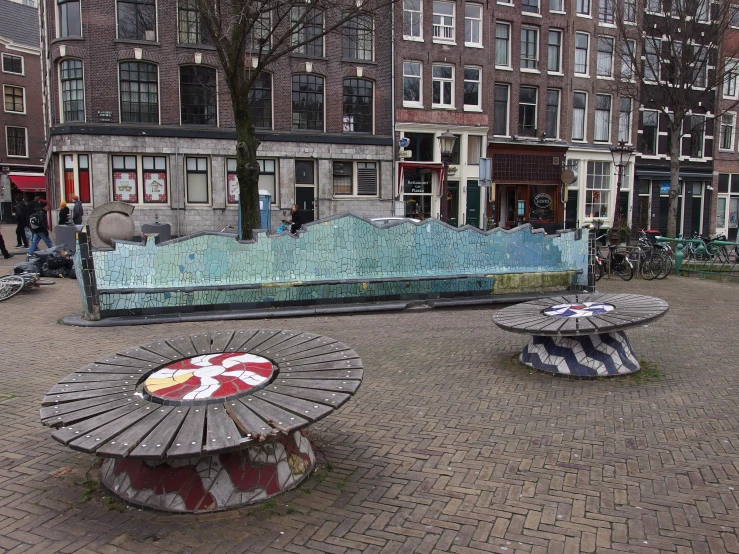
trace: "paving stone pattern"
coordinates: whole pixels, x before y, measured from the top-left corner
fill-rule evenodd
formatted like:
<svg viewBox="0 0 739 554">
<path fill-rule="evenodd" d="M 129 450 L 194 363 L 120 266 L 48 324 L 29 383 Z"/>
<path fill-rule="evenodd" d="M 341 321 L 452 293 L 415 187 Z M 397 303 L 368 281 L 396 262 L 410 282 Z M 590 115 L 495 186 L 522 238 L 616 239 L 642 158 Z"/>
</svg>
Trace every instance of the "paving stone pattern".
<svg viewBox="0 0 739 554">
<path fill-rule="evenodd" d="M 511 361 L 529 339 L 494 327 L 491 309 L 429 310 L 391 314 L 277 320 L 282 328 L 325 334 L 352 346 L 366 366 L 363 387 L 350 403 L 312 428 L 311 438 L 319 450 L 319 471 L 301 487 L 260 510 L 177 517 L 107 505 L 99 493 L 82 504 L 86 479 L 99 477 L 95 456 L 74 452 L 55 442 L 38 418 L 41 398 L 59 379 L 91 360 L 126 347 L 181 334 L 234 328 L 239 322 L 195 323 L 118 328 L 74 328 L 57 324 L 58 319 L 80 308 L 76 284 L 67 280 L 0 304 L 4 374 L 0 390 L 0 553 L 275 553 L 279 552 L 378 553 L 575 553 L 739 552 L 739 439 L 739 363 L 737 285 L 671 277 L 665 281 L 599 282 L 599 290 L 653 295 L 669 301 L 671 311 L 660 321 L 628 333 L 641 362 L 648 362 L 640 378 L 582 381 L 553 377 L 524 369 Z M 261 322 L 248 320 L 239 327 L 256 328 Z M 275 319 L 262 324 L 274 328 Z"/>
</svg>

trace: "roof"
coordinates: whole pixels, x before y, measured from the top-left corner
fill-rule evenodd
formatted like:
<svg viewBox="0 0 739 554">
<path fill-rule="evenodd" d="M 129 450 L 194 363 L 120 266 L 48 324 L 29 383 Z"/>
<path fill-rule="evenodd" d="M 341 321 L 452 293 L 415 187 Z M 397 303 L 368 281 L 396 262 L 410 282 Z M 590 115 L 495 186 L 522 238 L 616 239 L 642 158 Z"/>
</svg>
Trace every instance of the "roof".
<svg viewBox="0 0 739 554">
<path fill-rule="evenodd" d="M 40 49 L 39 20 L 38 8 L 31 7 L 16 3 L 9 0 L 0 0 L 0 11 L 3 15 L 0 19 L 0 37 L 17 44 Z"/>
</svg>

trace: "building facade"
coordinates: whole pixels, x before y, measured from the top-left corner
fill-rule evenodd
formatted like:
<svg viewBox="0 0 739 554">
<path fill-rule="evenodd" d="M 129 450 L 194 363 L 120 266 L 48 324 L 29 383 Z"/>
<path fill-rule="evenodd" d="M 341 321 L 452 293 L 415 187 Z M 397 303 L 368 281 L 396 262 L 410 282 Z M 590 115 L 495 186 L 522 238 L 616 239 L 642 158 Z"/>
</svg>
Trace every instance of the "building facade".
<svg viewBox="0 0 739 554">
<path fill-rule="evenodd" d="M 35 195 L 46 191 L 43 160 L 45 148 L 44 104 L 42 90 L 42 74 L 38 8 L 6 0 L 0 0 L 0 86 L 3 96 L 3 108 L 0 114 L 0 165 L 2 169 L 0 207 L 2 219 L 6 220 L 11 217 L 12 202 L 21 194 Z"/>
<path fill-rule="evenodd" d="M 50 145 L 49 168 L 53 175 L 53 204 L 78 194 L 87 210 L 114 199 L 136 205 L 133 217 L 137 223 L 171 223 L 173 235 L 237 226 L 238 186 L 235 171 L 236 144 L 231 103 L 214 48 L 210 44 L 191 0 L 102 1 L 49 0 L 41 7 L 47 38 Z M 364 27 L 331 33 L 280 59 L 260 75 L 252 92 L 252 114 L 259 137 L 260 188 L 271 196 L 273 229 L 296 202 L 306 221 L 350 210 L 367 215 L 388 215 L 392 212 L 393 170 L 390 26 L 381 24 L 380 14 Z M 128 18 L 131 9 L 139 15 Z"/>
</svg>

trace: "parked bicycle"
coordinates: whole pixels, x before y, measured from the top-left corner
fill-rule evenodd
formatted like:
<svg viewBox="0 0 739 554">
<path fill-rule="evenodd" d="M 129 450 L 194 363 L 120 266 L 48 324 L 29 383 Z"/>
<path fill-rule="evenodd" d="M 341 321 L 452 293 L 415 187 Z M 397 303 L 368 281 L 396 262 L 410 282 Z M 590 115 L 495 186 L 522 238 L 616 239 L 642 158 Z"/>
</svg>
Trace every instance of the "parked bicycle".
<svg viewBox="0 0 739 554">
<path fill-rule="evenodd" d="M 731 254 L 726 246 L 713 243 L 716 241 L 726 241 L 726 236 L 722 233 L 717 234 L 706 237 L 698 233 L 694 233 L 692 237 L 693 241 L 703 241 L 701 242 L 686 242 L 682 249 L 684 263 L 692 260 L 699 262 L 711 262 L 715 260 L 728 264 L 731 260 Z M 735 246 L 735 254 L 739 255 L 739 252 Z"/>
<path fill-rule="evenodd" d="M 647 280 L 660 279 L 664 279 L 671 273 L 673 266 L 672 251 L 668 246 L 650 241 L 646 232 L 643 230 L 639 232 L 638 266 L 641 277 Z"/>
<path fill-rule="evenodd" d="M 621 251 L 616 251 L 616 245 L 608 245 L 608 255 L 602 256 L 600 251 L 596 252 L 593 265 L 595 273 L 595 280 L 597 281 L 601 279 L 603 275 L 613 273 L 623 280 L 626 281 L 633 279 L 634 268 L 627 252 Z M 601 239 L 604 235 L 596 238 L 596 240 Z"/>
</svg>

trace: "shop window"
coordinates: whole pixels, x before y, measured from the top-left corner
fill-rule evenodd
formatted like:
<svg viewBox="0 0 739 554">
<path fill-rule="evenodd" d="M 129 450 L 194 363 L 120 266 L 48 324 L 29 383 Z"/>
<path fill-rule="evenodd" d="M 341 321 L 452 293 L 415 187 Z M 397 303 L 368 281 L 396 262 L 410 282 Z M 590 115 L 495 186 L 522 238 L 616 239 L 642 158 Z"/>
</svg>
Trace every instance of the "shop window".
<svg viewBox="0 0 739 554">
<path fill-rule="evenodd" d="M 81 36 L 81 17 L 80 4 L 79 0 L 58 0 L 57 4 L 58 22 L 58 37 L 74 37 Z"/>
<path fill-rule="evenodd" d="M 117 0 L 118 36 L 119 39 L 129 39 L 147 41 L 156 41 L 156 7 L 155 0 Z"/>
<path fill-rule="evenodd" d="M 143 197 L 144 203 L 168 203 L 167 172 L 166 157 L 162 156 L 142 156 L 143 178 L 143 184 L 144 192 Z"/>
<path fill-rule="evenodd" d="M 178 36 L 180 44 L 210 44 L 211 42 L 201 18 L 197 6 L 197 0 L 179 0 L 178 11 Z"/>
<path fill-rule="evenodd" d="M 495 65 L 498 67 L 503 67 L 508 68 L 511 66 L 510 55 L 510 49 L 511 25 L 508 23 L 496 22 L 495 58 Z"/>
<path fill-rule="evenodd" d="M 333 188 L 335 196 L 377 196 L 378 192 L 377 163 L 372 162 L 333 161 Z"/>
<path fill-rule="evenodd" d="M 5 112 L 20 113 L 25 113 L 25 89 L 22 87 L 7 85 L 3 85 L 4 95 L 4 108 Z"/>
<path fill-rule="evenodd" d="M 467 139 L 467 165 L 478 165 L 482 150 L 484 137 L 480 136 L 473 135 L 469 135 Z"/>
<path fill-rule="evenodd" d="M 60 66 L 60 75 L 62 102 L 62 112 L 63 122 L 83 122 L 85 118 L 84 93 L 83 70 L 82 61 L 74 59 L 63 60 Z"/>
<path fill-rule="evenodd" d="M 301 74 L 292 76 L 292 130 L 309 130 L 324 131 L 324 83 L 323 78 L 314 75 Z"/>
<path fill-rule="evenodd" d="M 272 129 L 272 74 L 268 72 L 260 72 L 253 82 L 249 92 L 249 108 L 253 125 L 258 129 Z M 247 79 L 252 77 L 251 71 L 247 73 Z"/>
<path fill-rule="evenodd" d="M 613 70 L 614 40 L 612 37 L 606 37 L 600 36 L 598 40 L 597 66 L 596 71 L 597 76 L 604 77 L 611 77 Z"/>
<path fill-rule="evenodd" d="M 349 78 L 343 80 L 343 132 L 373 133 L 373 107 L 374 103 L 373 94 L 373 82 L 365 79 Z"/>
<path fill-rule="evenodd" d="M 422 40 L 422 32 L 423 14 L 422 10 L 423 4 L 422 0 L 403 0 L 403 29 L 404 39 L 409 40 Z"/>
<path fill-rule="evenodd" d="M 587 166 L 586 195 L 585 212 L 587 218 L 597 219 L 609 217 L 611 178 L 611 166 L 610 162 L 588 161 Z"/>
<path fill-rule="evenodd" d="M 599 142 L 610 142 L 610 131 L 611 111 L 612 97 L 609 95 L 595 95 L 595 120 L 594 141 Z"/>
<path fill-rule="evenodd" d="M 639 140 L 639 151 L 645 155 L 657 155 L 659 113 L 655 110 L 644 110 L 642 113 L 642 133 Z"/>
<path fill-rule="evenodd" d="M 89 170 L 89 156 L 86 154 L 65 154 L 62 158 L 62 168 L 64 188 L 63 197 L 66 201 L 70 202 L 73 196 L 77 195 L 82 203 L 87 204 L 91 203 L 91 192 Z"/>
<path fill-rule="evenodd" d="M 508 107 L 509 101 L 509 85 L 503 84 L 496 84 L 494 91 L 494 111 L 493 134 L 499 136 L 508 136 L 508 129 L 509 111 Z"/>
<path fill-rule="evenodd" d="M 2 71 L 5 73 L 10 73 L 14 74 L 23 75 L 24 73 L 24 58 L 21 56 L 11 55 L 13 54 L 2 53 Z"/>
<path fill-rule="evenodd" d="M 291 10 L 291 23 L 292 27 L 297 29 L 292 37 L 292 45 L 299 45 L 293 52 L 308 56 L 323 57 L 323 13 L 314 7 L 298 6 L 294 6 Z"/>
<path fill-rule="evenodd" d="M 577 74 L 587 75 L 588 71 L 589 45 L 589 35 L 586 33 L 579 33 L 575 33 L 575 59 L 574 72 Z"/>
<path fill-rule="evenodd" d="M 536 136 L 537 104 L 537 89 L 533 87 L 520 87 L 519 92 L 519 111 L 518 134 L 522 136 Z"/>
<path fill-rule="evenodd" d="M 350 60 L 369 61 L 373 61 L 373 49 L 374 21 L 372 16 L 365 14 L 356 17 L 346 22 L 343 27 L 343 35 L 342 58 Z"/>
<path fill-rule="evenodd" d="M 538 29 L 522 27 L 521 32 L 521 42 L 520 65 L 521 69 L 532 69 L 534 70 L 538 68 Z"/>
<path fill-rule="evenodd" d="M 120 66 L 120 89 L 121 123 L 159 123 L 159 118 L 157 65 L 140 62 L 122 62 Z"/>
<path fill-rule="evenodd" d="M 186 188 L 187 202 L 195 204 L 207 204 L 209 201 L 209 186 L 208 159 L 204 157 L 186 157 Z"/>
<path fill-rule="evenodd" d="M 137 156 L 113 156 L 112 160 L 113 178 L 113 200 L 123 202 L 138 203 L 138 185 Z"/>
<path fill-rule="evenodd" d="M 481 93 L 480 89 L 481 83 L 481 69 L 474 67 L 464 67 L 464 109 L 473 111 L 481 109 Z"/>
<path fill-rule="evenodd" d="M 258 159 L 259 169 L 259 178 L 258 189 L 268 191 L 270 195 L 270 201 L 273 205 L 277 203 L 276 176 L 276 160 L 272 159 Z M 227 202 L 230 204 L 238 204 L 239 200 L 239 183 L 237 173 L 237 160 L 234 158 L 227 158 L 227 187 L 228 185 Z"/>
<path fill-rule="evenodd" d="M 479 4 L 465 3 L 465 46 L 482 47 L 482 35 L 483 7 Z"/>
<path fill-rule="evenodd" d="M 422 106 L 422 64 L 418 62 L 410 62 L 406 61 L 403 65 L 403 106 Z"/>
<path fill-rule="evenodd" d="M 572 141 L 585 141 L 586 117 L 587 93 L 583 92 L 574 92 L 573 99 L 573 116 Z"/>
<path fill-rule="evenodd" d="M 545 132 L 547 138 L 557 138 L 559 130 L 560 95 L 560 91 L 556 89 L 547 90 L 546 102 L 546 125 Z"/>
<path fill-rule="evenodd" d="M 424 168 L 420 169 L 406 167 L 403 171 L 403 196 L 406 206 L 406 216 L 419 219 L 426 219 L 432 216 L 431 208 L 432 206 L 432 170 Z"/>
<path fill-rule="evenodd" d="M 407 149 L 411 151 L 411 161 L 430 162 L 434 160 L 434 146 L 435 138 L 434 134 L 428 133 L 411 133 L 407 132 L 403 135 L 409 139 L 410 143 Z"/>
<path fill-rule="evenodd" d="M 562 71 L 561 62 L 562 36 L 562 30 L 550 29 L 548 37 L 548 57 L 547 62 L 548 66 L 547 68 L 549 72 L 559 73 Z"/>
<path fill-rule="evenodd" d="M 6 145 L 7 155 L 10 157 L 19 157 L 28 158 L 27 129 L 23 127 L 16 127 L 6 126 Z"/>
<path fill-rule="evenodd" d="M 180 67 L 180 94 L 181 124 L 186 125 L 196 125 L 217 126 L 217 103 L 216 70 L 210 67 L 186 65 Z"/>
<path fill-rule="evenodd" d="M 434 65 L 432 68 L 432 106 L 437 108 L 442 107 L 446 108 L 453 107 L 454 103 L 454 67 L 445 65 Z"/>
<path fill-rule="evenodd" d="M 433 37 L 435 41 L 454 42 L 455 38 L 455 4 L 450 2 L 433 1 Z"/>
</svg>

